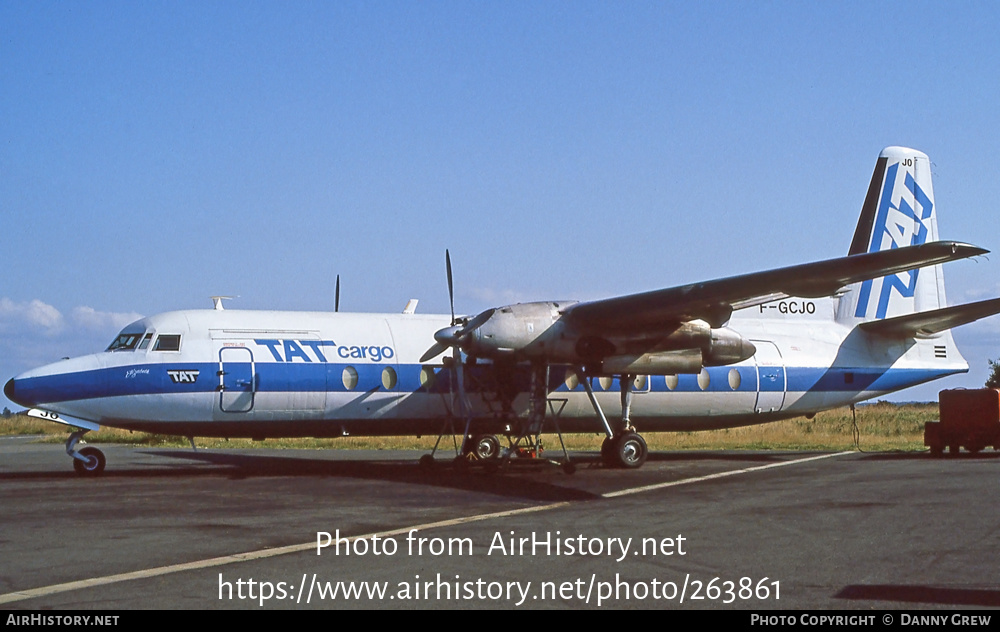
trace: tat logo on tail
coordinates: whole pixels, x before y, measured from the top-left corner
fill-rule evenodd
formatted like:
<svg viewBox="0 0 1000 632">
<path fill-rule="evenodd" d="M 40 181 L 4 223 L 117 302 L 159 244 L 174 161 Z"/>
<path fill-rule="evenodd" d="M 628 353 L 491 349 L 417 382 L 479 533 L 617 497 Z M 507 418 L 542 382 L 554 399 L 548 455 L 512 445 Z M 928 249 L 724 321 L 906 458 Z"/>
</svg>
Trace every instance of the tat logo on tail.
<svg viewBox="0 0 1000 632">
<path fill-rule="evenodd" d="M 908 156 L 891 165 L 887 170 L 871 236 L 868 252 L 883 251 L 911 245 L 926 244 L 934 210 L 932 194 L 926 193 L 914 177 L 916 159 Z M 915 293 L 920 269 L 915 269 L 877 279 L 864 281 L 861 287 L 855 315 L 861 319 L 868 315 L 873 286 L 877 286 L 878 301 L 875 314 L 876 319 L 886 318 L 893 292 L 903 299 L 912 299 Z"/>
</svg>

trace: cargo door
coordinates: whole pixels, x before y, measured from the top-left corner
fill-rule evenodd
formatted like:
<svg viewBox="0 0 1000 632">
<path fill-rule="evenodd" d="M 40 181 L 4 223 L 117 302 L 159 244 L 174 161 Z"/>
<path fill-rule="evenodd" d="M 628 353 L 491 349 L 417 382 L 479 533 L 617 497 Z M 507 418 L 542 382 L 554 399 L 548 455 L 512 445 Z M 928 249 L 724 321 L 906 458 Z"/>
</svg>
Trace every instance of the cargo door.
<svg viewBox="0 0 1000 632">
<path fill-rule="evenodd" d="M 775 412 L 781 410 L 783 405 L 787 386 L 786 372 L 782 356 L 774 343 L 766 341 L 752 340 L 757 350 L 754 356 L 757 368 L 758 386 L 758 391 L 755 411 L 759 413 Z"/>
</svg>

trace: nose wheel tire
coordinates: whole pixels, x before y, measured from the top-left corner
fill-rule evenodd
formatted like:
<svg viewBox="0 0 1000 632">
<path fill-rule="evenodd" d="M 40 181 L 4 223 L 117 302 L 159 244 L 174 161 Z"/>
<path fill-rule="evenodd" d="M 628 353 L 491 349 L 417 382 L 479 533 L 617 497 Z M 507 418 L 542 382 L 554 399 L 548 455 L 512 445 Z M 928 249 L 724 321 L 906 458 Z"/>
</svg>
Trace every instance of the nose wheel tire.
<svg viewBox="0 0 1000 632">
<path fill-rule="evenodd" d="M 80 476 L 97 476 L 105 470 L 106 460 L 103 452 L 96 448 L 87 446 L 79 450 L 78 454 L 86 459 L 85 461 L 75 458 L 73 460 L 74 469 Z"/>
</svg>

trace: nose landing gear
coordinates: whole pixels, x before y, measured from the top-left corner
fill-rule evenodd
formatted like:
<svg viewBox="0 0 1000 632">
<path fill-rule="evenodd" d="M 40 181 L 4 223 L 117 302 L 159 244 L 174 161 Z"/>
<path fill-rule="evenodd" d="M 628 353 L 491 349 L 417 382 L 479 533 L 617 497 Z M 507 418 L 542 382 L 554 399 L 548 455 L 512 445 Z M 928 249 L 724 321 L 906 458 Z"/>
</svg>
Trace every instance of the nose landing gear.
<svg viewBox="0 0 1000 632">
<path fill-rule="evenodd" d="M 95 476 L 99 475 L 104 471 L 106 463 L 106 459 L 102 451 L 97 448 L 90 446 L 85 447 L 77 451 L 75 448 L 84 434 L 90 430 L 79 430 L 72 433 L 66 443 L 66 453 L 73 458 L 74 469 L 78 475 L 85 476 Z"/>
</svg>

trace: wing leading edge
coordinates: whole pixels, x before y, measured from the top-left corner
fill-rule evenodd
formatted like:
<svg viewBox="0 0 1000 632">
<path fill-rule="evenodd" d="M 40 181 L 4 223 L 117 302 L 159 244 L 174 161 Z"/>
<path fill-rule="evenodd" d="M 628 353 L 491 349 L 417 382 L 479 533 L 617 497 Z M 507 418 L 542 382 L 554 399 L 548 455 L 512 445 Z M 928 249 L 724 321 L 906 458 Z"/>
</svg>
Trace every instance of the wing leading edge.
<svg viewBox="0 0 1000 632">
<path fill-rule="evenodd" d="M 713 327 L 720 327 L 728 321 L 733 311 L 788 297 L 817 298 L 831 295 L 849 284 L 984 254 L 987 250 L 962 242 L 940 241 L 843 257 L 625 296 L 575 304 L 566 309 L 565 317 L 580 328 L 624 332 L 668 327 L 672 324 L 699 319 L 706 321 Z"/>
</svg>

